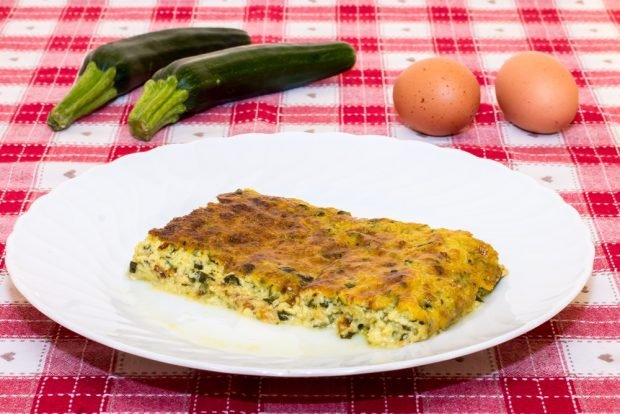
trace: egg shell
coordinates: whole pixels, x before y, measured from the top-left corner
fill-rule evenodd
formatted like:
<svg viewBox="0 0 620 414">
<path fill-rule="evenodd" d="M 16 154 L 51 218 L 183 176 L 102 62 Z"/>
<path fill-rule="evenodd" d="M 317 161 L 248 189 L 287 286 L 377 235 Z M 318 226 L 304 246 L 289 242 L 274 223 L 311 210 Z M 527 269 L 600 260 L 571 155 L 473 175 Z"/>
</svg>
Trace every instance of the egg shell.
<svg viewBox="0 0 620 414">
<path fill-rule="evenodd" d="M 495 83 L 497 101 L 506 119 L 521 128 L 536 133 L 555 133 L 568 126 L 575 116 L 578 108 L 578 88 L 573 77 L 560 61 L 550 55 L 539 52 L 524 52 L 513 56 L 505 62 L 498 72 Z"/>
<path fill-rule="evenodd" d="M 477 80 L 471 71 L 464 65 L 452 59 L 440 57 L 434 57 L 416 62 L 403 71 L 397 78 L 394 85 L 393 95 L 394 107 L 403 123 L 410 128 L 428 135 L 437 136 L 443 136 L 457 133 L 472 122 L 474 116 L 480 106 L 480 87 Z"/>
</svg>

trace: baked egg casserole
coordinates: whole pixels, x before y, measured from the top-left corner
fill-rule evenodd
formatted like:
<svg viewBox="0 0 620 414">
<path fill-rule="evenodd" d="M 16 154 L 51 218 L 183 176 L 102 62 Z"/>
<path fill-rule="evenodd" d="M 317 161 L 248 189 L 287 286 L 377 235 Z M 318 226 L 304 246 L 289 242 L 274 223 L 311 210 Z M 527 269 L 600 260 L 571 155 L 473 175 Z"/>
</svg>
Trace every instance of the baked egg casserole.
<svg viewBox="0 0 620 414">
<path fill-rule="evenodd" d="M 362 334 L 370 345 L 381 347 L 397 347 L 432 337 L 472 311 L 485 295 L 492 291 L 505 272 L 493 247 L 475 238 L 467 231 L 430 228 L 423 224 L 401 222 L 384 218 L 370 219 L 353 218 L 350 213 L 334 208 L 319 208 L 297 199 L 266 196 L 249 189 L 218 195 L 218 201 L 172 220 L 163 228 L 150 230 L 146 238 L 136 246 L 129 268 L 130 277 L 149 282 L 161 289 L 208 303 L 227 307 L 265 322 L 276 324 L 286 323 L 316 328 L 334 327 L 342 339 Z"/>
</svg>

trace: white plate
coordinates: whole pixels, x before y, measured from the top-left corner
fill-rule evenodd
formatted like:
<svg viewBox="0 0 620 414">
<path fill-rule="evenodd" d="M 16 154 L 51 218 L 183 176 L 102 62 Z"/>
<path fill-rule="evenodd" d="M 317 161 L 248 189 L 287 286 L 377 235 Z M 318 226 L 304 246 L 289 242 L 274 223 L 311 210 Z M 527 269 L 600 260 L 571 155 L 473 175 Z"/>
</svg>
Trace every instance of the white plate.
<svg viewBox="0 0 620 414">
<path fill-rule="evenodd" d="M 355 136 L 335 133 L 321 135 L 291 133 L 271 135 L 255 134 L 160 147 L 149 152 L 127 156 L 109 164 L 92 169 L 41 197 L 18 221 L 7 243 L 6 263 L 17 289 L 40 311 L 71 330 L 117 349 L 167 363 L 222 372 L 282 376 L 328 376 L 391 370 L 442 361 L 491 347 L 528 331 L 554 316 L 575 297 L 591 273 L 594 250 L 587 230 L 575 210 L 527 176 L 512 171 L 498 163 L 481 159 L 466 153 L 417 142 L 398 141 L 384 137 Z M 156 291 L 145 283 L 128 280 L 127 269 L 134 245 L 146 235 L 147 231 L 214 199 L 217 194 L 251 187 L 264 194 L 297 197 L 319 206 L 336 206 L 361 217 L 384 217 L 472 231 L 475 236 L 493 244 L 510 272 L 480 308 L 444 332 L 426 341 L 390 351 L 370 348 L 360 338 L 347 341 L 338 339 L 334 331 L 265 324 L 223 309 L 208 306 Z"/>
</svg>

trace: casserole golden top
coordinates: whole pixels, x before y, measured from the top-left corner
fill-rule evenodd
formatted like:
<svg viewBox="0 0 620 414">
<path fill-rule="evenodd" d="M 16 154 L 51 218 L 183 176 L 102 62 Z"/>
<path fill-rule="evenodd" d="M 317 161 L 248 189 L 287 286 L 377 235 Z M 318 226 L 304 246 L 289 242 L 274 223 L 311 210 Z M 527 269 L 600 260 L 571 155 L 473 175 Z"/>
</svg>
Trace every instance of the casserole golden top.
<svg viewBox="0 0 620 414">
<path fill-rule="evenodd" d="M 371 310 L 393 309 L 408 317 L 441 329 L 471 310 L 473 300 L 491 291 L 504 273 L 496 251 L 488 244 L 472 237 L 468 231 L 433 229 L 424 224 L 406 223 L 384 218 L 374 219 L 356 219 L 347 212 L 333 208 L 319 208 L 300 200 L 262 195 L 252 190 L 238 190 L 218 196 L 219 203 L 211 203 L 185 216 L 174 219 L 163 228 L 151 230 L 150 234 L 163 242 L 163 246 L 171 245 L 185 250 L 208 252 L 210 259 L 222 265 L 225 274 L 237 275 L 258 285 L 270 285 L 290 301 L 310 293 L 338 299 L 341 303 Z"/>
</svg>

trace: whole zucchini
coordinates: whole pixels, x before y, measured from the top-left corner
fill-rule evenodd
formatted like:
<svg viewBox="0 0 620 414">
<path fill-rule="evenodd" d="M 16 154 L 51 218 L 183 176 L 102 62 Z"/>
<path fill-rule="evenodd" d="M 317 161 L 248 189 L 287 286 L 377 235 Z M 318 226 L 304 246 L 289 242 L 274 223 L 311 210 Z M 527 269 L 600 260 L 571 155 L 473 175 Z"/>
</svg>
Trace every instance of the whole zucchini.
<svg viewBox="0 0 620 414">
<path fill-rule="evenodd" d="M 152 79 L 146 82 L 143 93 L 130 114 L 128 121 L 130 130 L 133 136 L 139 139 L 148 141 L 159 129 L 180 119 L 220 104 L 232 101 L 285 90 L 338 74 L 352 67 L 355 62 L 355 52 L 349 44 L 344 42 L 330 42 L 311 44 L 267 44 L 242 46 L 178 60 L 155 73 Z"/>
<path fill-rule="evenodd" d="M 66 97 L 48 115 L 48 125 L 55 131 L 64 129 L 77 119 L 92 112 L 117 96 L 128 92 L 146 82 L 156 71 L 177 59 L 250 43 L 250 39 L 247 33 L 241 30 L 226 28 L 179 28 L 153 32 L 127 38 L 102 45 L 89 53 L 83 62 L 77 81 Z"/>
</svg>

